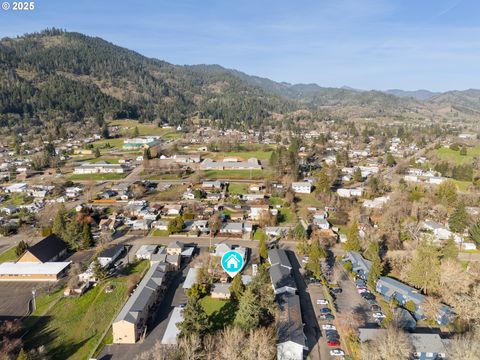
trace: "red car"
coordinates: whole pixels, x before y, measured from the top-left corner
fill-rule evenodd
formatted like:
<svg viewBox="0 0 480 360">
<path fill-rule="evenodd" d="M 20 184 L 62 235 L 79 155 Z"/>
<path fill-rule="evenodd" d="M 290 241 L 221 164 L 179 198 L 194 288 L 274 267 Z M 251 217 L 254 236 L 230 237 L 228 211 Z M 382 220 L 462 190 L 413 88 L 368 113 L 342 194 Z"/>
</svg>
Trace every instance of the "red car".
<svg viewBox="0 0 480 360">
<path fill-rule="evenodd" d="M 336 347 L 340 346 L 340 342 L 336 340 L 328 340 L 327 343 L 328 346 L 332 347 Z"/>
</svg>

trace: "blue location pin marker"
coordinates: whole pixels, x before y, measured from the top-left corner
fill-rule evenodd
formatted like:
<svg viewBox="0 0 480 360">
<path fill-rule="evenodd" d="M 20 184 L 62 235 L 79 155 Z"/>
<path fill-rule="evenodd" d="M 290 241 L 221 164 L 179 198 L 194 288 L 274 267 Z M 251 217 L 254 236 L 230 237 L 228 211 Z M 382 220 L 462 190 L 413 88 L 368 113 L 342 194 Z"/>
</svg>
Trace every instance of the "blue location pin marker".
<svg viewBox="0 0 480 360">
<path fill-rule="evenodd" d="M 223 268 L 228 275 L 233 278 L 234 276 L 242 270 L 244 263 L 243 257 L 242 256 L 239 252 L 235 251 L 228 251 L 223 255 L 221 260 L 221 264 Z"/>
</svg>

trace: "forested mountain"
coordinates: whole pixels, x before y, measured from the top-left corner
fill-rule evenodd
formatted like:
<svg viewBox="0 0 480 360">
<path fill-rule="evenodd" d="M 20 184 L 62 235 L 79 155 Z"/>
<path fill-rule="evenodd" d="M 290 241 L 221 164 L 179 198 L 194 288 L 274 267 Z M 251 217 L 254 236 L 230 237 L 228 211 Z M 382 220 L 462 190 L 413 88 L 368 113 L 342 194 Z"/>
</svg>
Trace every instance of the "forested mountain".
<svg viewBox="0 0 480 360">
<path fill-rule="evenodd" d="M 229 73 L 211 73 L 193 70 L 187 67 L 174 65 L 155 59 L 150 59 L 97 38 L 53 29 L 13 39 L 6 38 L 0 41 L 0 126 L 9 128 L 18 132 L 26 131 L 32 125 L 47 125 L 81 121 L 87 118 L 94 118 L 101 124 L 104 118 L 129 118 L 178 124 L 195 115 L 201 118 L 216 119 L 219 126 L 232 127 L 244 125 L 257 127 L 273 114 L 296 110 L 298 106 L 295 102 L 286 100 L 275 94 L 269 94 L 258 87 L 252 86 Z"/>
<path fill-rule="evenodd" d="M 12 39 L 8 38 L 0 39 L 0 133 L 22 133 L 54 128 L 57 132 L 69 128 L 80 129 L 75 124 L 82 122 L 83 128 L 98 129 L 107 119 L 128 118 L 159 123 L 184 124 L 195 119 L 211 120 L 211 124 L 221 127 L 255 128 L 303 109 L 315 116 L 317 110 L 330 111 L 337 116 L 349 116 L 392 115 L 418 113 L 428 117 L 438 109 L 449 108 L 453 111 L 476 116 L 480 108 L 480 90 L 454 91 L 436 95 L 426 100 L 414 99 L 428 94 L 404 98 L 405 93 L 393 95 L 378 91 L 364 91 L 348 88 L 328 88 L 313 84 L 291 84 L 278 82 L 213 65 L 178 66 L 160 60 L 147 58 L 133 51 L 119 47 L 99 38 L 53 29 Z"/>
<path fill-rule="evenodd" d="M 440 94 L 440 93 L 422 89 L 413 91 L 408 91 L 397 89 L 390 89 L 383 92 L 400 97 L 411 97 L 420 100 L 426 100 L 430 99 L 435 96 Z"/>
</svg>

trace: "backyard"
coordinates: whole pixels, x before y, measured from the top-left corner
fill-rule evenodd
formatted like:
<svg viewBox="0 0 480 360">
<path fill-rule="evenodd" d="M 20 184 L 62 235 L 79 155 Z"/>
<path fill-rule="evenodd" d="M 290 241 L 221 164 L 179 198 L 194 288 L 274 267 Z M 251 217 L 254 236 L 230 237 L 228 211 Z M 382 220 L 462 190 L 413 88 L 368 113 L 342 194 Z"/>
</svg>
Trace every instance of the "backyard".
<svg viewBox="0 0 480 360">
<path fill-rule="evenodd" d="M 236 307 L 234 302 L 228 300 L 224 300 L 214 299 L 210 296 L 206 296 L 199 300 L 202 306 L 209 317 L 212 324 L 213 330 L 223 329 L 227 325 L 232 324 L 235 317 Z"/>
<path fill-rule="evenodd" d="M 93 288 L 80 297 L 72 298 L 62 298 L 49 309 L 42 302 L 37 309 L 38 316 L 42 316 L 38 322 L 32 325 L 32 329 L 27 335 L 25 341 L 27 348 L 35 348 L 41 345 L 45 346 L 46 355 L 50 359 L 87 359 L 97 347 L 118 311 L 120 310 L 128 296 L 129 279 L 144 274 L 149 262 L 143 261 L 131 267 L 126 275 L 110 279 Z M 113 286 L 113 293 L 106 293 L 104 289 L 109 285 Z M 45 314 L 40 313 L 39 309 L 46 310 Z M 45 303 L 49 303 L 51 299 L 46 299 Z M 54 294 L 50 297 L 59 296 Z"/>
</svg>

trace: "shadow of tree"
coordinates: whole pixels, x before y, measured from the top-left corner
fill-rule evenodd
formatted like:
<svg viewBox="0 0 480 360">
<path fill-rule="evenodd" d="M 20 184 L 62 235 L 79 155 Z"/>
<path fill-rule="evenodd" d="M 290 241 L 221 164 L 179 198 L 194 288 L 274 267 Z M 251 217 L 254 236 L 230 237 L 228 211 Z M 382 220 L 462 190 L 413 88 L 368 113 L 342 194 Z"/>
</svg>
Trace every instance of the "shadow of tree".
<svg viewBox="0 0 480 360">
<path fill-rule="evenodd" d="M 235 318 L 235 314 L 237 309 L 237 304 L 232 301 L 227 301 L 224 306 L 210 315 L 210 319 L 213 331 L 222 329 L 226 326 L 232 324 Z"/>
</svg>

